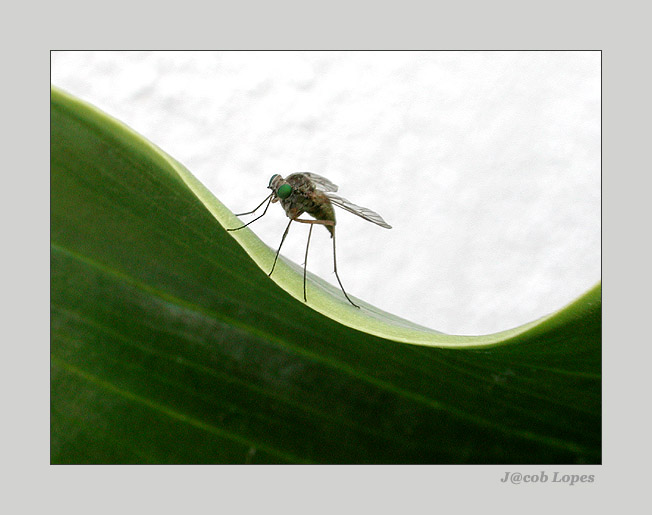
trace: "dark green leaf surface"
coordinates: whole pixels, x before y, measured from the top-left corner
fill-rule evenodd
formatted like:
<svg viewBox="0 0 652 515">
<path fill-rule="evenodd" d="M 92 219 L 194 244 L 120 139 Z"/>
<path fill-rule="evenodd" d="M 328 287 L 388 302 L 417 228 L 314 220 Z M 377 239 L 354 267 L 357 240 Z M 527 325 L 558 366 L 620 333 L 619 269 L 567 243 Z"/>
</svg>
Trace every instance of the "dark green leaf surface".
<svg viewBox="0 0 652 515">
<path fill-rule="evenodd" d="M 295 265 L 284 260 L 271 280 L 265 273 L 274 254 L 249 231 L 225 232 L 238 221 L 179 164 L 133 132 L 97 110 L 53 88 L 51 110 L 51 455 L 52 463 L 600 463 L 601 457 L 601 290 L 599 285 L 565 309 L 522 327 L 494 335 L 471 337 L 446 335 L 406 322 L 364 303 L 361 311 L 351 307 L 337 290 L 315 276 L 310 278 L 310 305 L 301 302 L 302 275 Z"/>
</svg>

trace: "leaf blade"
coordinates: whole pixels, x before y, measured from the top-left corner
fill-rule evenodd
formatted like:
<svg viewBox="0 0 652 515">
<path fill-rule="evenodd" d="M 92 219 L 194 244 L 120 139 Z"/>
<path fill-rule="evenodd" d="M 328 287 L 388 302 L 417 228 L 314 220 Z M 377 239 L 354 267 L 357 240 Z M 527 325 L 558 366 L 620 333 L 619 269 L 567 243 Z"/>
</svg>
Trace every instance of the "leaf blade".
<svg viewBox="0 0 652 515">
<path fill-rule="evenodd" d="M 456 337 L 421 328 L 370 308 L 357 319 L 326 285 L 311 305 L 317 312 L 296 299 L 302 297 L 301 273 L 284 263 L 274 285 L 263 270 L 272 253 L 250 232 L 232 236 L 223 229 L 236 219 L 180 165 L 124 126 L 71 97 L 52 90 L 52 266 L 52 462 L 232 463 L 236 462 L 397 463 L 600 462 L 600 285 L 566 308 L 523 327 L 486 337 Z M 418 346 L 396 343 L 411 338 Z M 321 289 L 319 278 L 312 278 L 314 289 Z"/>
</svg>

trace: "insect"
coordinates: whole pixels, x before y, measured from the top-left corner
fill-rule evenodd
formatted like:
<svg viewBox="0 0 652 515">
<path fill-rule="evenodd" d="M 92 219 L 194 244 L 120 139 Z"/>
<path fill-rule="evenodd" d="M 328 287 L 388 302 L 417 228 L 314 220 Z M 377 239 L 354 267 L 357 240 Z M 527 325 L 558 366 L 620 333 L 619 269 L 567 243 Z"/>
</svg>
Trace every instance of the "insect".
<svg viewBox="0 0 652 515">
<path fill-rule="evenodd" d="M 358 206 L 335 194 L 339 188 L 329 180 L 319 175 L 312 173 L 295 173 L 284 179 L 280 174 L 274 174 L 270 179 L 268 188 L 272 190 L 271 194 L 267 197 L 252 211 L 235 215 L 241 216 L 255 213 L 263 204 L 267 203 L 262 214 L 240 227 L 226 230 L 233 231 L 241 229 L 251 224 L 265 215 L 270 204 L 280 202 L 290 220 L 284 232 L 271 269 L 268 275 L 272 275 L 282 246 L 293 220 L 300 223 L 310 224 L 304 262 L 303 291 L 304 299 L 307 303 L 306 286 L 306 276 L 308 252 L 313 225 L 323 225 L 330 233 L 333 244 L 333 258 L 335 275 L 345 297 L 352 305 L 359 308 L 349 297 L 344 288 L 338 274 L 336 258 L 335 233 L 336 220 L 333 205 L 340 207 L 367 220 L 387 229 L 392 228 L 381 216 L 370 209 Z M 298 218 L 303 213 L 313 216 L 314 220 Z"/>
</svg>

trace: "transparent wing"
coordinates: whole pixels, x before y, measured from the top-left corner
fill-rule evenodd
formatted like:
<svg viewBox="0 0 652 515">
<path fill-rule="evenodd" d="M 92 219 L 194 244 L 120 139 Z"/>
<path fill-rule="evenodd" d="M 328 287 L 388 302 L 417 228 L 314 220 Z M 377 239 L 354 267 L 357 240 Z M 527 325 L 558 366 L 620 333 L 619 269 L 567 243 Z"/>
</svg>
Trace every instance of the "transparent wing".
<svg viewBox="0 0 652 515">
<path fill-rule="evenodd" d="M 367 208 L 356 205 L 341 197 L 330 192 L 326 192 L 325 195 L 330 199 L 332 203 L 348 211 L 382 227 L 390 229 L 392 228 L 379 214 Z"/>
<path fill-rule="evenodd" d="M 317 189 L 326 192 L 334 192 L 338 190 L 338 186 L 333 183 L 329 180 L 317 174 L 306 172 L 301 173 L 309 178 L 315 185 Z"/>
</svg>

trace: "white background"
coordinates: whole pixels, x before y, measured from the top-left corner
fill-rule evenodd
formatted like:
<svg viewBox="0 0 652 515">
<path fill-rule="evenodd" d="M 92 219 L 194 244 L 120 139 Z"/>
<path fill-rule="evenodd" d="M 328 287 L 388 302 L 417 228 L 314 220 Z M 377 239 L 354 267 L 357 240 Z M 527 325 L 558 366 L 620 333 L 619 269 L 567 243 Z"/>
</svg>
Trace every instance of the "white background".
<svg viewBox="0 0 652 515">
<path fill-rule="evenodd" d="M 437 330 L 457 334 L 481 334 L 511 328 L 558 309 L 600 280 L 600 54 L 596 52 L 153 52 L 53 52 L 51 83 L 93 104 L 135 129 L 189 168 L 234 213 L 253 209 L 266 195 L 270 175 L 309 171 L 324 175 L 340 186 L 341 196 L 379 212 L 394 228 L 388 231 L 338 209 L 338 268 L 347 291 L 385 310 Z M 314 231 L 308 269 L 335 284 L 329 237 L 324 231 Z M 277 205 L 251 227 L 269 246 L 276 248 L 288 219 Z M 282 254 L 302 264 L 308 226 L 293 224 Z"/>
</svg>

